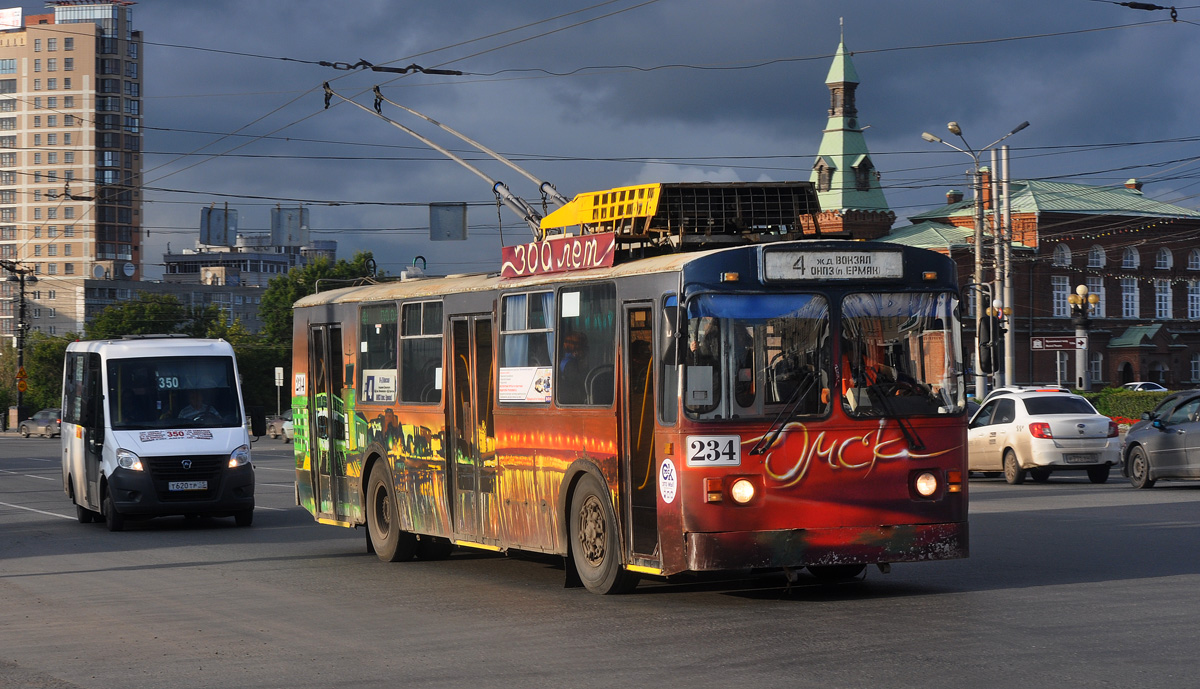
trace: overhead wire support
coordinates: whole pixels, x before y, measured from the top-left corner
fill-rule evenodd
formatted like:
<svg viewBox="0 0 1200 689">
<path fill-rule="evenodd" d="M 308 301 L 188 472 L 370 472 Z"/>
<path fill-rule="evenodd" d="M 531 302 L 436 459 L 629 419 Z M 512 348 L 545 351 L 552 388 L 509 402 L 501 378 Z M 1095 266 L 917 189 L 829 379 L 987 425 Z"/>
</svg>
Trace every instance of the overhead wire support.
<svg viewBox="0 0 1200 689">
<path fill-rule="evenodd" d="M 332 97 L 334 96 L 379 118 L 410 135 L 474 173 L 491 184 L 493 192 L 501 202 L 522 218 L 530 228 L 535 239 L 540 240 L 544 238 L 540 223 L 543 216 L 525 201 L 519 197 L 515 196 L 503 182 L 496 180 L 447 149 L 407 127 L 390 119 L 381 113 L 334 92 L 326 81 L 323 85 L 325 93 L 325 109 L 329 108 Z"/>
<path fill-rule="evenodd" d="M 519 166 L 499 153 L 444 124 L 411 108 L 393 101 L 382 95 L 378 85 L 373 88 L 375 96 L 375 110 L 382 115 L 380 103 L 385 102 L 419 117 L 453 135 L 514 170 L 538 186 L 542 194 L 560 205 L 568 204 L 569 200 L 559 193 L 554 185 L 539 178 L 530 172 Z"/>
</svg>

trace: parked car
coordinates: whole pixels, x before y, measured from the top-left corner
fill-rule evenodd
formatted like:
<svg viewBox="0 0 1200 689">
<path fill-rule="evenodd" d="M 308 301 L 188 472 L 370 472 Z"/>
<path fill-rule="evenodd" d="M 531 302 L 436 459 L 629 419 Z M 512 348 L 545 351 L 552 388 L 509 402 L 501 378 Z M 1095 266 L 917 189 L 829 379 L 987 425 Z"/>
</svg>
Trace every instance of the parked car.
<svg viewBox="0 0 1200 689">
<path fill-rule="evenodd" d="M 282 427 L 282 433 L 284 437 L 284 442 L 289 443 L 293 441 L 294 437 L 293 419 L 289 417 L 284 421 Z"/>
<path fill-rule="evenodd" d="M 1085 470 L 1092 483 L 1105 483 L 1113 466 L 1121 461 L 1118 424 L 1109 417 L 1099 414 L 1085 398 L 1068 392 L 1050 391 L 1014 391 L 989 397 L 970 420 L 968 430 L 969 470 L 988 472 L 1003 471 L 1008 484 L 1020 484 L 1029 476 L 1040 483 L 1048 480 L 1052 472 L 1068 470 Z"/>
<path fill-rule="evenodd" d="M 272 416 L 267 419 L 267 435 L 273 439 L 277 438 L 284 434 L 284 427 L 285 423 L 290 426 L 292 415 L 292 411 L 290 408 L 283 411 L 280 415 Z"/>
<path fill-rule="evenodd" d="M 1167 388 L 1158 383 L 1152 382 L 1146 382 L 1132 382 L 1122 385 L 1122 389 L 1131 391 L 1154 392 L 1164 392 L 1168 390 Z"/>
<path fill-rule="evenodd" d="M 19 431 L 22 436 L 28 438 L 32 433 L 47 437 L 60 435 L 61 409 L 43 409 L 19 424 Z"/>
<path fill-rule="evenodd" d="M 1122 468 L 1122 472 L 1134 487 L 1141 489 L 1152 488 L 1158 479 L 1200 478 L 1200 391 L 1193 390 L 1171 394 L 1161 401 L 1154 410 L 1143 413 L 1141 420 L 1132 426 L 1127 433 Z"/>
</svg>

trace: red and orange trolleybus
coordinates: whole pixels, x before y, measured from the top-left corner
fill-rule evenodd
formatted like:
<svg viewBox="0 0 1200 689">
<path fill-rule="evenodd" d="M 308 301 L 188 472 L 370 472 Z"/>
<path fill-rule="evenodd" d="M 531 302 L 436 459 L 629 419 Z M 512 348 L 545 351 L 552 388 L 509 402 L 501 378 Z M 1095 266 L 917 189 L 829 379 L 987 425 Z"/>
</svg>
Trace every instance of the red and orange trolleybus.
<svg viewBox="0 0 1200 689">
<path fill-rule="evenodd" d="M 866 566 L 965 557 L 968 551 L 965 408 L 955 265 L 944 255 L 896 244 L 802 238 L 793 197 L 816 208 L 810 184 L 779 185 L 648 185 L 582 195 L 543 221 L 578 224 L 583 231 L 506 249 L 501 273 L 377 281 L 321 292 L 295 303 L 293 393 L 298 500 L 322 523 L 366 527 L 368 545 L 385 561 L 447 557 L 453 545 L 557 554 L 588 589 L 601 594 L 629 590 L 640 576 L 760 568 L 807 568 L 822 580 L 854 577 Z"/>
</svg>

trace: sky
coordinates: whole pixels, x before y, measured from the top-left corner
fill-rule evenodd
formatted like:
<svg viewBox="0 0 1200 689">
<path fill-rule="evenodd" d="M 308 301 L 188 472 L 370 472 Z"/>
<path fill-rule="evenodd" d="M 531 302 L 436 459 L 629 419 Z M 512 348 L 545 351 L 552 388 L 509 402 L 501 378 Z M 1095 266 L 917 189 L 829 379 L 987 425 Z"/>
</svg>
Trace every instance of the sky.
<svg viewBox="0 0 1200 689">
<path fill-rule="evenodd" d="M 1010 138 L 1012 177 L 1107 185 L 1137 177 L 1147 197 L 1197 210 L 1200 200 L 1200 5 L 1179 6 L 1175 22 L 1168 11 L 1138 11 L 1104 0 L 1008 0 L 1004 2 L 748 0 L 475 1 L 457 0 L 143 0 L 134 6 L 134 27 L 143 32 L 146 275 L 162 272 L 153 262 L 165 251 L 195 247 L 201 208 L 228 203 L 243 230 L 269 229 L 271 207 L 309 206 L 314 239 L 336 239 L 340 258 L 372 250 L 380 270 L 394 274 L 423 256 L 430 274 L 497 270 L 501 246 L 529 241 L 533 235 L 516 214 L 496 207 L 490 183 L 341 97 L 372 107 L 372 87 L 508 156 L 565 195 L 655 181 L 808 181 L 828 113 L 826 76 L 841 35 L 859 73 L 858 115 L 898 229 L 914 214 L 943 205 L 948 189 L 968 189 L 969 156 L 920 138 L 927 130 L 963 148 L 946 123 L 957 121 L 969 146 L 980 150 L 1026 120 L 1031 126 Z M 536 185 L 422 120 L 385 103 L 383 114 L 461 155 L 535 206 L 541 203 Z M 468 202 L 468 241 L 432 243 L 427 235 L 430 202 Z M 463 75 L 398 74 L 322 67 L 320 61 L 350 66 L 362 60 L 378 65 L 459 70 Z M 41 3 L 26 3 L 25 14 L 46 13 Z M 336 93 L 325 109 L 323 81 Z"/>
</svg>

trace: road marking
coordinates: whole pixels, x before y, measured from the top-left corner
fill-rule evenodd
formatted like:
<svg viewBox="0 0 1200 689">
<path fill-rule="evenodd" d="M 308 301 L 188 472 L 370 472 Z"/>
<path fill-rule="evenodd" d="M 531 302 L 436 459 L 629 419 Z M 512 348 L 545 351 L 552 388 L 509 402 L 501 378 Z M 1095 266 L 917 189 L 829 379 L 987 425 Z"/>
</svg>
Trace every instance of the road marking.
<svg viewBox="0 0 1200 689">
<path fill-rule="evenodd" d="M 33 512 L 49 516 L 58 517 L 70 520 L 75 520 L 75 517 L 45 511 L 27 507 L 12 504 L 3 502 L 0 502 L 0 506 L 4 506 Z"/>
<path fill-rule="evenodd" d="M 0 474 L 1 473 L 17 476 L 23 476 L 45 480 L 49 480 L 54 481 L 58 479 L 53 478 L 27 474 L 19 474 L 21 473 L 5 470 L 0 470 Z"/>
</svg>

